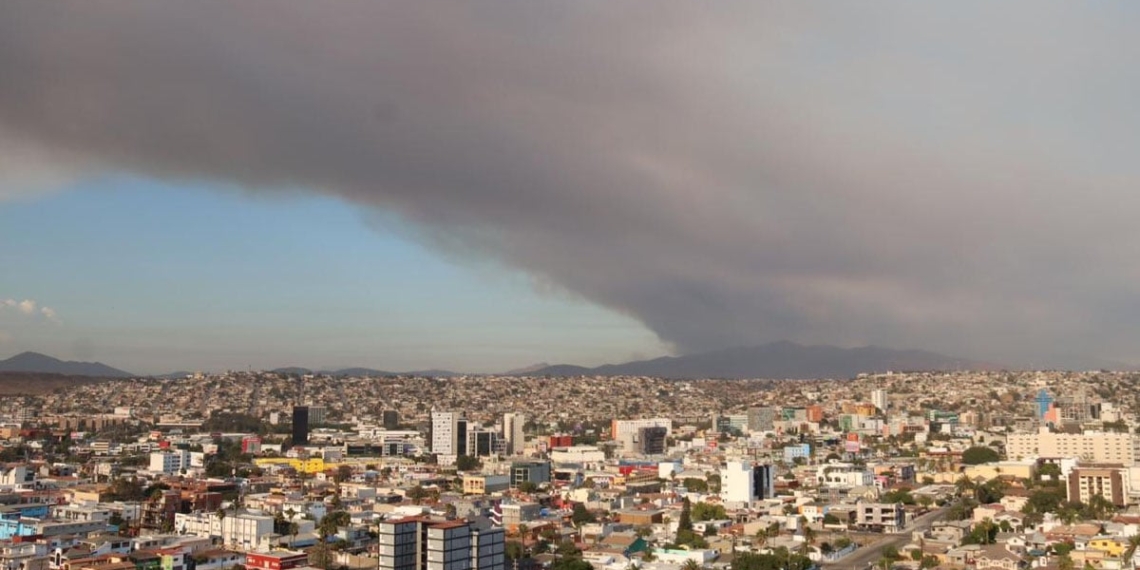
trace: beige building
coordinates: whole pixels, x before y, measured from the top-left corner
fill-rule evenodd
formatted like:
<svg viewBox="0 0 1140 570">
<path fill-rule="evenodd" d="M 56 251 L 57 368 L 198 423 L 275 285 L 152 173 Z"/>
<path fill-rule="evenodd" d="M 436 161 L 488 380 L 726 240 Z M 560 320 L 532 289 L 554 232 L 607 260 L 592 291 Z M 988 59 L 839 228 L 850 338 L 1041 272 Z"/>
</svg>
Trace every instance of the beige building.
<svg viewBox="0 0 1140 570">
<path fill-rule="evenodd" d="M 1067 490 L 1068 500 L 1081 502 L 1087 504 L 1093 496 L 1099 495 L 1108 500 L 1114 505 L 1124 506 L 1128 495 L 1127 484 L 1128 479 L 1122 466 L 1109 466 L 1085 467 L 1074 469 L 1069 475 Z"/>
<path fill-rule="evenodd" d="M 1105 432 L 1087 432 L 1080 434 L 1052 433 L 1047 428 L 1043 428 L 1036 434 L 1008 434 L 1006 444 L 1007 455 L 1012 461 L 1038 457 L 1073 458 L 1096 462 L 1118 463 L 1131 466 L 1140 456 L 1140 440 L 1128 433 Z"/>
</svg>

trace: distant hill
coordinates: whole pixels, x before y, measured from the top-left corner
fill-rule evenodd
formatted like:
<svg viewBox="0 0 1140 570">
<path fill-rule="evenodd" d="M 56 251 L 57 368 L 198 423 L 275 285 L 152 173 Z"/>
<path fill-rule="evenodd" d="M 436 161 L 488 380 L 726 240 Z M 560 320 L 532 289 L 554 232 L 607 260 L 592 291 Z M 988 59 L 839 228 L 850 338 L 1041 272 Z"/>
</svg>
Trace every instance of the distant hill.
<svg viewBox="0 0 1140 570">
<path fill-rule="evenodd" d="M 283 367 L 269 371 L 274 373 L 289 374 L 307 375 L 313 373 L 312 370 L 306 368 L 300 367 Z"/>
<path fill-rule="evenodd" d="M 23 352 L 0 362 L 0 372 L 16 372 L 57 374 L 69 376 L 82 376 L 112 378 L 120 378 L 133 377 L 133 374 L 96 362 L 63 361 L 43 354 L 32 352 Z"/>
<path fill-rule="evenodd" d="M 155 378 L 167 380 L 177 380 L 184 379 L 193 375 L 193 372 L 185 371 L 177 371 L 159 375 L 152 376 Z"/>
<path fill-rule="evenodd" d="M 918 350 L 896 350 L 872 346 L 848 349 L 831 346 L 806 346 L 786 341 L 757 346 L 733 348 L 677 357 L 668 357 L 588 368 L 571 365 L 556 365 L 533 371 L 533 375 L 566 376 L 589 375 L 611 376 L 628 375 L 673 378 L 725 378 L 729 379 L 758 378 L 783 379 L 850 378 L 862 373 L 894 371 L 924 371 L 970 369 L 994 369 L 994 365 Z"/>
<path fill-rule="evenodd" d="M 383 377 L 395 375 L 394 373 L 375 369 L 360 367 L 353 367 L 332 371 L 328 371 L 323 373 L 333 376 L 352 377 Z"/>
<path fill-rule="evenodd" d="M 301 367 L 286 367 L 271 370 L 271 372 L 287 374 L 307 375 L 312 374 L 339 377 L 377 377 L 400 376 L 414 376 L 447 377 L 461 375 L 451 371 L 434 369 L 417 371 L 401 372 L 392 372 L 363 367 L 353 367 L 334 370 L 328 370 L 314 371 L 310 369 Z"/>
<path fill-rule="evenodd" d="M 551 367 L 551 365 L 545 362 L 540 363 L 525 367 L 515 369 L 502 373 L 502 375 L 509 376 L 522 376 Z"/>
<path fill-rule="evenodd" d="M 59 389 L 73 389 L 78 386 L 100 383 L 114 380 L 114 378 L 87 376 L 79 376 L 30 372 L 0 372 L 0 395 L 35 395 L 46 394 Z"/>
</svg>

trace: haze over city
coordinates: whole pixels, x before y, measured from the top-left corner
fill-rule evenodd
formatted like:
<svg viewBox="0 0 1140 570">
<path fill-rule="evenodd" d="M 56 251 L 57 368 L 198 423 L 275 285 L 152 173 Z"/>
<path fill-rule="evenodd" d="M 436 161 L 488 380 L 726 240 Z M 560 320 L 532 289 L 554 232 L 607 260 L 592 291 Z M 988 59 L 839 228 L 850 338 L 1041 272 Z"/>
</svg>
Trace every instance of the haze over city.
<svg viewBox="0 0 1140 570">
<path fill-rule="evenodd" d="M 1140 117 L 1136 112 L 1137 6 L 1056 2 L 818 5 L 799 3 L 450 3 L 428 2 L 327 4 L 310 2 L 60 3 L 15 0 L 0 9 L 0 357 L 31 349 L 67 359 L 98 360 L 138 373 L 306 366 L 503 371 L 539 362 L 589 365 L 774 342 L 922 349 L 1014 367 L 1072 367 L 1140 363 L 1136 263 Z"/>
</svg>

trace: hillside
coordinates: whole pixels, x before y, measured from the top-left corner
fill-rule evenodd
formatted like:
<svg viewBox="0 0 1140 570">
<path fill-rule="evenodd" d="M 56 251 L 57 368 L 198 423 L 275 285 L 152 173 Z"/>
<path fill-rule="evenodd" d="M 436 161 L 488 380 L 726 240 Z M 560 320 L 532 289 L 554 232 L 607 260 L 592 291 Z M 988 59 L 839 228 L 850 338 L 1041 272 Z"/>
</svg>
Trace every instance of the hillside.
<svg viewBox="0 0 1140 570">
<path fill-rule="evenodd" d="M 32 352 L 25 352 L 4 360 L 0 360 L 0 372 L 18 372 L 52 374 L 71 376 L 81 376 L 115 378 L 131 377 L 135 375 L 98 362 L 63 361 L 43 354 Z"/>
<path fill-rule="evenodd" d="M 831 346 L 805 346 L 790 342 L 778 342 L 759 346 L 734 348 L 676 357 L 668 357 L 588 368 L 571 365 L 556 365 L 533 371 L 534 375 L 564 376 L 583 375 L 616 376 L 620 375 L 651 376 L 670 378 L 762 378 L 783 379 L 848 378 L 866 372 L 978 369 L 991 369 L 992 365 L 919 350 L 898 350 L 876 347 L 866 347 L 847 349 Z"/>
</svg>

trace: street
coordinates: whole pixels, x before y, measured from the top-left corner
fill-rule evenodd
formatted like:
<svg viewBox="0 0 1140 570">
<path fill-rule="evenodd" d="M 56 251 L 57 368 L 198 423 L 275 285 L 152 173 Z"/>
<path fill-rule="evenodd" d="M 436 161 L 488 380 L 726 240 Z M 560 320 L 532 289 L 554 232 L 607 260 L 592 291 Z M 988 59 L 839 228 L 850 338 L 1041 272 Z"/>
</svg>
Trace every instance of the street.
<svg viewBox="0 0 1140 570">
<path fill-rule="evenodd" d="M 943 507 L 932 511 L 917 518 L 912 523 L 905 531 L 899 533 L 885 534 L 883 539 L 872 545 L 861 547 L 851 554 L 837 561 L 823 564 L 825 568 L 837 570 L 841 569 L 864 570 L 870 565 L 875 563 L 880 559 L 882 551 L 889 546 L 899 547 L 909 542 L 913 532 L 919 530 L 924 531 L 929 529 L 933 523 L 940 519 L 948 507 Z"/>
</svg>

